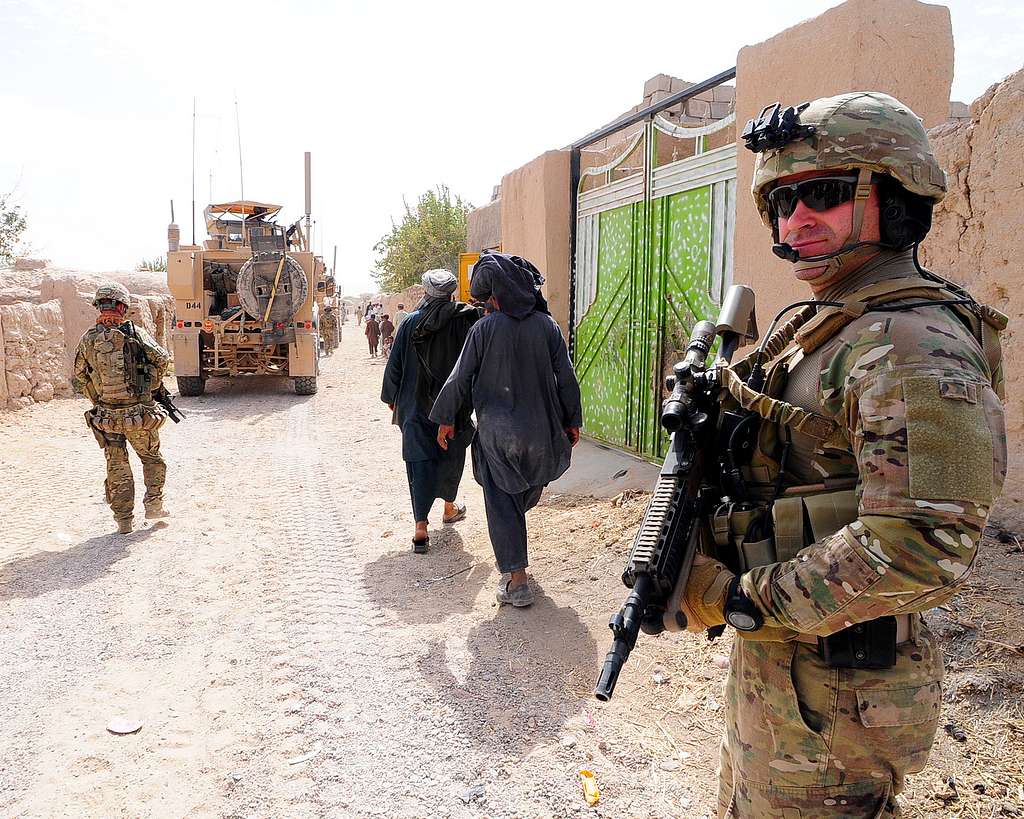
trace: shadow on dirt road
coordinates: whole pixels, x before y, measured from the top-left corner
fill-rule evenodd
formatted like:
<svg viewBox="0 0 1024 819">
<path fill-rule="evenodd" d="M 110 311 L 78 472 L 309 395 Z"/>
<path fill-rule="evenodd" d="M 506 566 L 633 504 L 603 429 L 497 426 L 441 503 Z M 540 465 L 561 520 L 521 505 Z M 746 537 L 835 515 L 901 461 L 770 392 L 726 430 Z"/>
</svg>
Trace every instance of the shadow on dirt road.
<svg viewBox="0 0 1024 819">
<path fill-rule="evenodd" d="M 422 676 L 458 715 L 458 726 L 471 740 L 499 756 L 518 755 L 557 736 L 567 721 L 581 712 L 583 691 L 590 685 L 597 660 L 597 645 L 573 608 L 560 606 L 540 589 L 534 605 L 526 609 L 500 608 L 492 619 L 480 624 L 466 635 L 464 645 L 459 634 L 447 642 L 435 641 L 418 663 Z M 451 662 L 450 655 L 468 652 L 469 662 L 464 674 L 458 671 L 459 661 Z"/>
<path fill-rule="evenodd" d="M 440 623 L 455 614 L 471 612 L 481 589 L 491 571 L 489 563 L 479 562 L 466 550 L 461 536 L 452 526 L 431 530 L 431 551 L 425 555 L 412 554 L 410 542 L 402 535 L 396 534 L 393 542 L 403 550 L 390 552 L 364 567 L 364 582 L 366 591 L 376 606 L 392 611 L 405 623 Z"/>
<path fill-rule="evenodd" d="M 81 588 L 106 574 L 114 564 L 130 555 L 129 547 L 146 540 L 157 528 L 147 527 L 127 535 L 107 534 L 91 538 L 63 551 L 38 551 L 0 566 L 0 600 L 36 597 L 57 590 Z"/>
</svg>

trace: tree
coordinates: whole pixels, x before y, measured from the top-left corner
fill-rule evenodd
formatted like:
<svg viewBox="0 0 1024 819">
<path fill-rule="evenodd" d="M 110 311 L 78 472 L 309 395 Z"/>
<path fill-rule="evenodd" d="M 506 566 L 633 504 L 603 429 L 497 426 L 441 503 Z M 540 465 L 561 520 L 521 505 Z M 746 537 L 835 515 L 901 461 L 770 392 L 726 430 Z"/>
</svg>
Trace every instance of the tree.
<svg viewBox="0 0 1024 819">
<path fill-rule="evenodd" d="M 430 269 L 443 268 L 457 274 L 458 254 L 464 250 L 466 239 L 466 218 L 472 206 L 457 196 L 453 196 L 445 185 L 441 185 L 435 190 L 429 190 L 421 196 L 414 209 L 404 202 L 405 214 L 400 224 L 392 224 L 392 230 L 373 247 L 378 256 L 374 277 L 384 292 L 397 292 L 419 282 L 421 274 Z"/>
<path fill-rule="evenodd" d="M 15 255 L 15 249 L 21 235 L 28 224 L 19 206 L 9 204 L 10 194 L 0 196 L 0 264 L 8 265 L 13 262 Z"/>
<path fill-rule="evenodd" d="M 143 259 L 136 265 L 136 270 L 140 272 L 167 272 L 167 262 L 165 257 L 160 256 L 153 259 Z"/>
</svg>

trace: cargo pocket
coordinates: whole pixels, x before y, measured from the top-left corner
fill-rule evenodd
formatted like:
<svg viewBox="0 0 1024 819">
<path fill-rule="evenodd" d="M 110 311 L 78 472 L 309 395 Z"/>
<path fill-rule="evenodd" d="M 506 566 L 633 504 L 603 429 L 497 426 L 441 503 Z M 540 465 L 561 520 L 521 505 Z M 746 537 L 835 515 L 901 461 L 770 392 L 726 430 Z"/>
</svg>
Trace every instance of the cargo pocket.
<svg viewBox="0 0 1024 819">
<path fill-rule="evenodd" d="M 989 385 L 961 378 L 922 376 L 903 378 L 902 383 L 906 411 L 909 490 L 911 498 L 929 500 L 970 500 L 983 503 L 990 503 L 994 496 L 995 437 L 1006 432 L 992 428 L 994 420 L 985 405 L 991 403 L 988 393 L 994 393 Z M 952 449 L 955 441 L 955 457 Z"/>
<path fill-rule="evenodd" d="M 856 691 L 859 718 L 864 728 L 887 728 L 919 725 L 938 719 L 941 705 L 940 685 L 936 682 L 916 687 L 893 689 L 861 689 Z"/>
<path fill-rule="evenodd" d="M 941 684 L 937 681 L 920 686 L 890 689 L 871 688 L 855 690 L 858 719 L 865 730 L 862 738 L 876 749 L 886 748 L 889 764 L 900 776 L 920 772 L 925 766 L 938 724 L 941 708 Z"/>
</svg>

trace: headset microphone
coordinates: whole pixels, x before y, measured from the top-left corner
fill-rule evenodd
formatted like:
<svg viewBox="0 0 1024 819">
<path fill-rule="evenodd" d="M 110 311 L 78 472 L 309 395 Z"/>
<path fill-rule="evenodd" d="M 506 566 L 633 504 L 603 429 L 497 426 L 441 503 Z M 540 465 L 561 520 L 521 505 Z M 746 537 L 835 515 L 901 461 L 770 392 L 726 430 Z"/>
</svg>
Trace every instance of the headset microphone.
<svg viewBox="0 0 1024 819">
<path fill-rule="evenodd" d="M 772 252 L 778 257 L 788 261 L 794 263 L 800 260 L 800 256 L 798 251 L 787 243 L 775 243 L 772 247 Z"/>
</svg>

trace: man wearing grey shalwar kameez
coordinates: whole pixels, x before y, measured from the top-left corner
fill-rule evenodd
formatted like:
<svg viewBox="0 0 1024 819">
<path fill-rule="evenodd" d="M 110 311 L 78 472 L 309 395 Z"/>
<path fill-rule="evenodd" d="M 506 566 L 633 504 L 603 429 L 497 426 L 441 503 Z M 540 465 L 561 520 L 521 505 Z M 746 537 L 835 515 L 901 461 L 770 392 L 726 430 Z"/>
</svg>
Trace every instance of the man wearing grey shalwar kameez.
<svg viewBox="0 0 1024 819">
<path fill-rule="evenodd" d="M 437 497 L 445 500 L 443 523 L 452 523 L 465 517 L 466 507 L 455 502 L 465 463 L 465 452 L 473 435 L 470 406 L 461 407 L 456 418 L 457 435 L 445 450 L 437 444 L 438 425 L 427 417 L 433 402 L 454 366 L 470 328 L 482 315 L 482 310 L 451 300 L 458 282 L 447 270 L 430 270 L 421 276 L 425 297 L 398 327 L 383 379 L 381 398 L 394 411 L 394 421 L 401 429 L 415 527 L 413 551 L 424 554 L 429 548 L 428 515 Z"/>
<path fill-rule="evenodd" d="M 539 287 L 544 280 L 533 265 L 517 256 L 486 252 L 474 267 L 470 293 L 475 300 L 489 303 L 494 310 L 472 327 L 455 367 L 435 401 L 429 417 L 439 425 L 438 442 L 443 446 L 454 433 L 453 425 L 457 412 L 470 396 L 478 427 L 472 445 L 473 475 L 483 488 L 489 535 L 499 571 L 504 574 L 497 595 L 498 601 L 524 607 L 533 601 L 526 571 L 528 565 L 526 512 L 538 503 L 544 487 L 568 470 L 572 448 L 578 440 L 582 417 L 579 386 L 561 332 L 551 317 Z"/>
</svg>

